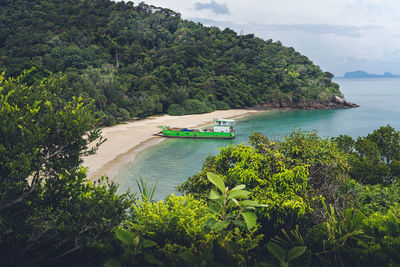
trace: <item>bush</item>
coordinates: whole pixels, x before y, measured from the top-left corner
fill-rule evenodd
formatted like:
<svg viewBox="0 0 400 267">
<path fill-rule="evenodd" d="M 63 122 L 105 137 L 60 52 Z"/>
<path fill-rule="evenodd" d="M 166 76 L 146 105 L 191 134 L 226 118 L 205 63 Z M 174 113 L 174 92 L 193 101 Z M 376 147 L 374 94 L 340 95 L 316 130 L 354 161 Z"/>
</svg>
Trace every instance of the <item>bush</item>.
<svg viewBox="0 0 400 267">
<path fill-rule="evenodd" d="M 196 99 L 189 99 L 184 102 L 185 115 L 186 114 L 194 114 L 205 113 L 213 111 L 213 109 L 202 102 Z"/>
<path fill-rule="evenodd" d="M 366 254 L 363 258 L 364 266 L 368 265 L 371 266 L 398 266 L 400 263 L 400 257 L 398 252 L 400 251 L 400 207 L 399 203 L 395 203 L 387 210 L 373 213 L 363 221 L 363 227 L 365 232 L 371 236 L 375 237 L 375 245 L 369 247 Z"/>
<path fill-rule="evenodd" d="M 390 126 L 381 127 L 365 137 L 359 137 L 355 140 L 348 136 L 342 135 L 334 139 L 335 141 L 343 151 L 349 153 L 350 174 L 352 178 L 364 184 L 389 184 L 395 181 L 400 175 L 400 133 Z"/>
<path fill-rule="evenodd" d="M 206 178 L 206 172 L 212 172 L 217 173 L 223 178 L 226 185 L 230 188 L 232 188 L 240 184 L 245 184 L 248 191 L 252 193 L 251 198 L 261 204 L 267 205 L 258 211 L 263 233 L 268 237 L 273 236 L 275 231 L 280 229 L 282 225 L 288 225 L 293 224 L 298 219 L 311 212 L 310 201 L 307 194 L 307 190 L 308 172 L 307 167 L 301 165 L 288 167 L 287 162 L 291 161 L 278 151 L 270 148 L 262 153 L 253 147 L 240 144 L 240 145 L 222 148 L 220 152 L 216 157 L 212 156 L 208 157 L 203 167 L 202 171 L 189 178 L 186 182 L 179 187 L 180 191 L 192 193 L 200 197 L 205 197 L 212 187 Z"/>
<path fill-rule="evenodd" d="M 200 242 L 206 242 L 206 237 L 202 228 L 205 221 L 209 214 L 205 201 L 195 199 L 190 195 L 180 196 L 170 195 L 165 201 L 161 201 L 154 203 L 143 201 L 138 202 L 134 207 L 132 215 L 133 219 L 125 225 L 130 232 L 139 234 L 143 240 L 150 240 L 156 243 L 157 248 L 152 252 L 157 259 L 170 265 L 182 266 L 184 261 L 182 257 L 185 254 L 193 255 L 195 252 L 195 246 Z"/>
<path fill-rule="evenodd" d="M 168 109 L 167 113 L 172 116 L 180 116 L 185 114 L 185 110 L 184 109 L 181 105 L 177 104 L 171 104 Z"/>
<path fill-rule="evenodd" d="M 116 195 L 117 187 L 113 184 L 104 184 L 96 185 L 87 179 L 85 170 L 80 167 L 82 156 L 93 154 L 102 142 L 100 131 L 96 126 L 96 117 L 103 114 L 94 114 L 93 106 L 87 105 L 83 99 L 74 97 L 68 103 L 56 95 L 61 90 L 59 86 L 62 79 L 52 76 L 47 79 L 28 86 L 22 82 L 29 71 L 15 79 L 6 79 L 0 75 L 0 164 L 0 266 L 26 266 L 59 265 L 57 261 L 70 261 L 72 255 L 83 254 L 95 243 L 112 240 L 112 229 L 125 218 L 125 211 L 129 206 L 126 195 Z M 93 148 L 89 149 L 88 144 L 97 140 Z M 86 261 L 93 260 L 87 255 Z"/>
<path fill-rule="evenodd" d="M 400 182 L 394 182 L 396 183 L 387 186 L 377 185 L 367 185 L 355 184 L 353 190 L 354 191 L 350 193 L 353 195 L 353 205 L 361 210 L 364 214 L 369 215 L 375 212 L 385 212 L 395 203 L 400 203 Z"/>
<path fill-rule="evenodd" d="M 216 109 L 219 110 L 225 110 L 230 109 L 230 106 L 226 103 L 221 101 L 217 101 L 215 104 Z"/>
<path fill-rule="evenodd" d="M 189 247 L 199 240 L 203 238 L 202 229 L 203 223 L 208 215 L 206 203 L 204 201 L 194 199 L 192 195 L 179 196 L 171 195 L 163 201 L 152 203 L 141 201 L 134 208 L 134 220 L 130 227 L 133 231 L 142 233 L 144 237 L 155 241 L 159 246 L 163 247 L 167 244 L 177 244 Z"/>
<path fill-rule="evenodd" d="M 119 108 L 118 110 L 119 116 L 120 114 L 120 119 L 123 121 L 125 121 L 129 119 L 130 119 L 130 114 L 127 110 L 123 108 Z"/>
</svg>

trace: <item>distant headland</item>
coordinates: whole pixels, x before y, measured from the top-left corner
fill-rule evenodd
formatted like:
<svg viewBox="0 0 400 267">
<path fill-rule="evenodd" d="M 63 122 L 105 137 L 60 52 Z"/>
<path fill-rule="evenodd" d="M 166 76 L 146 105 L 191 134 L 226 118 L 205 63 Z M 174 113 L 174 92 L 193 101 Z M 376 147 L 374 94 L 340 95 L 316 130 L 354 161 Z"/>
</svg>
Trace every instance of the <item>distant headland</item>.
<svg viewBox="0 0 400 267">
<path fill-rule="evenodd" d="M 384 72 L 384 74 L 383 75 L 375 74 L 371 74 L 364 71 L 358 70 L 356 71 L 350 72 L 346 72 L 343 77 L 338 77 L 341 78 L 348 79 L 367 78 L 400 78 L 400 75 L 396 75 L 389 72 Z"/>
</svg>

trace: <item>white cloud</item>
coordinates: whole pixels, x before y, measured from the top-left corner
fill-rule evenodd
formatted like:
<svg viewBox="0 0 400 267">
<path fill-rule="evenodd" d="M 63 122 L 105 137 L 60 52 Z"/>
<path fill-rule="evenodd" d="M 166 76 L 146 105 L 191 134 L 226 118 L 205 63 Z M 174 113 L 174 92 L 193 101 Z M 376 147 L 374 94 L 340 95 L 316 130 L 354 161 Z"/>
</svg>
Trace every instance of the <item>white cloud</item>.
<svg viewBox="0 0 400 267">
<path fill-rule="evenodd" d="M 213 13 L 218 14 L 229 14 L 229 10 L 226 4 L 220 4 L 212 0 L 210 3 L 206 3 L 196 2 L 195 5 L 195 9 L 198 10 L 211 10 Z"/>
</svg>

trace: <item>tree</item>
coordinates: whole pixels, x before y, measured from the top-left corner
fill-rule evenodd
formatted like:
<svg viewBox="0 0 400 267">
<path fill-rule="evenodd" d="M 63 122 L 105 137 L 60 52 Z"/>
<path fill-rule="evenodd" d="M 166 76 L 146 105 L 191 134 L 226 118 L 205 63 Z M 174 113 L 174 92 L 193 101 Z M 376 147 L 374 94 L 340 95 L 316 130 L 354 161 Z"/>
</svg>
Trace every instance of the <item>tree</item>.
<svg viewBox="0 0 400 267">
<path fill-rule="evenodd" d="M 58 97 L 57 93 L 61 90 L 60 83 L 65 77 L 52 76 L 40 82 L 28 85 L 23 81 L 29 75 L 29 71 L 16 78 L 4 79 L 4 74 L 0 76 L 0 134 L 1 138 L 0 147 L 0 223 L 1 265 L 35 264 L 39 261 L 55 260 L 86 247 L 97 238 L 106 238 L 112 227 L 120 222 L 124 215 L 124 210 L 127 206 L 126 195 L 116 196 L 116 185 L 94 185 L 86 179 L 85 171 L 79 167 L 82 155 L 93 154 L 100 143 L 101 139 L 94 148 L 88 150 L 88 144 L 100 137 L 100 129 L 96 127 L 92 103 L 86 103 L 80 98 L 74 98 L 67 102 Z"/>
<path fill-rule="evenodd" d="M 291 159 L 286 156 L 276 149 L 276 144 L 267 143 L 262 154 L 259 149 L 242 144 L 235 146 L 232 145 L 221 149 L 220 153 L 216 156 L 209 156 L 203 166 L 202 171 L 191 177 L 178 188 L 181 192 L 190 193 L 203 198 L 210 192 L 212 185 L 206 178 L 207 172 L 212 172 L 217 174 L 223 179 L 225 184 L 231 189 L 243 183 L 251 194 L 250 199 L 266 205 L 258 211 L 263 233 L 268 237 L 273 234 L 274 230 L 279 229 L 284 225 L 288 226 L 312 211 L 308 194 L 308 167 L 301 164 L 290 166 Z"/>
<path fill-rule="evenodd" d="M 400 175 L 400 133 L 390 126 L 388 125 L 375 130 L 370 134 L 365 137 L 358 137 L 356 141 L 349 136 L 343 135 L 333 139 L 343 151 L 349 153 L 350 174 L 352 178 L 364 184 L 378 184 L 382 183 L 386 184 L 391 183 L 397 179 Z"/>
<path fill-rule="evenodd" d="M 0 40 L 0 71 L 5 70 L 7 76 L 16 76 L 23 70 L 35 66 L 39 71 L 36 76 L 43 78 L 50 72 L 55 73 L 61 71 L 68 73 L 68 85 L 74 89 L 75 96 L 84 97 L 88 95 L 96 100 L 96 109 L 106 113 L 108 119 L 103 123 L 116 123 L 124 117 L 118 114 L 112 114 L 105 109 L 112 103 L 128 111 L 131 116 L 146 116 L 159 113 L 166 113 L 170 104 L 178 104 L 186 108 L 185 113 L 197 113 L 218 108 L 243 108 L 266 104 L 276 104 L 283 100 L 289 100 L 294 104 L 318 101 L 323 104 L 335 95 L 341 95 L 337 84 L 332 82 L 332 75 L 324 72 L 307 58 L 291 48 L 284 47 L 280 42 L 264 41 L 251 34 L 239 35 L 230 29 L 221 30 L 182 19 L 179 14 L 167 9 L 151 6 L 141 3 L 135 6 L 132 2 L 114 2 L 109 0 L 77 1 L 72 2 L 46 0 L 40 1 L 17 0 L 19 1 L 5 1 L 0 11 Z M 185 107 L 184 102 L 198 99 L 203 105 L 196 102 L 192 103 L 197 108 Z M 104 70 L 107 65 L 115 66 L 114 70 Z M 102 80 L 92 78 L 98 75 L 102 76 Z"/>
</svg>

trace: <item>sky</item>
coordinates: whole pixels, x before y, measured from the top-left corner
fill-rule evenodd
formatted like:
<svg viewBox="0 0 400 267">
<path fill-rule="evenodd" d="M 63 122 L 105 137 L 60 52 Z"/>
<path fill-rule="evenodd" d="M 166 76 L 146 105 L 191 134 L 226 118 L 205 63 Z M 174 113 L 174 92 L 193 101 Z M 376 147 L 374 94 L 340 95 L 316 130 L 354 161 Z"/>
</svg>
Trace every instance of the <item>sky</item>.
<svg viewBox="0 0 400 267">
<path fill-rule="evenodd" d="M 217 26 L 221 28 L 229 27 L 241 34 L 253 33 L 257 36 L 265 40 L 281 41 L 283 45 L 290 46 L 308 57 L 325 71 L 329 71 L 337 76 L 341 76 L 348 71 L 362 70 L 372 73 L 381 74 L 386 71 L 396 74 L 400 74 L 400 0 L 279 0 L 248 0 L 244 1 L 226 0 L 144 0 L 146 4 L 168 8 L 180 13 L 182 18 L 200 22 L 206 26 Z"/>
</svg>

